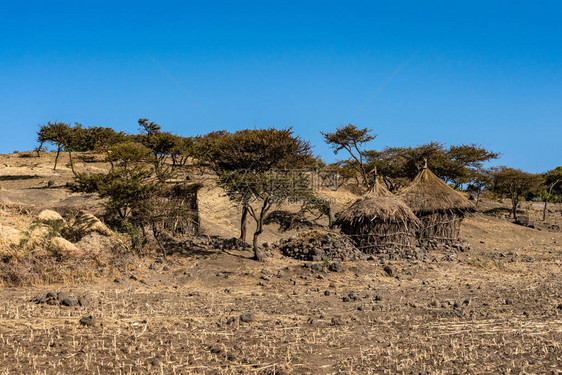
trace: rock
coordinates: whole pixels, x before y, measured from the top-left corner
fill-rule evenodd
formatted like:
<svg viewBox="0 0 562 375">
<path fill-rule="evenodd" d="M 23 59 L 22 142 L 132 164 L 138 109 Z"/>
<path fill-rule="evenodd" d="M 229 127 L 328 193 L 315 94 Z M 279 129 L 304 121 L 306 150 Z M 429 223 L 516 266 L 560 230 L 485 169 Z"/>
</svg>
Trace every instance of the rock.
<svg viewBox="0 0 562 375">
<path fill-rule="evenodd" d="M 335 272 L 339 273 L 344 271 L 344 267 L 341 263 L 337 262 L 333 262 L 335 263 L 331 263 L 328 267 L 329 271 Z"/>
<path fill-rule="evenodd" d="M 323 265 L 319 263 L 315 263 L 310 266 L 310 268 L 311 270 L 319 272 L 322 272 L 324 269 Z"/>
<path fill-rule="evenodd" d="M 122 283 L 123 281 L 123 279 L 121 278 L 118 278 L 114 279 L 114 282 L 117 283 Z"/>
<path fill-rule="evenodd" d="M 134 274 L 132 274 L 131 276 L 130 274 L 130 279 L 136 281 L 138 280 L 138 276 Z"/>
<path fill-rule="evenodd" d="M 395 273 L 392 267 L 388 265 L 386 265 L 383 269 L 387 274 L 388 276 L 393 277 Z"/>
<path fill-rule="evenodd" d="M 81 325 L 88 326 L 94 326 L 97 322 L 97 320 L 91 315 L 89 316 L 88 316 L 81 318 L 79 322 Z"/>
<path fill-rule="evenodd" d="M 101 262 L 105 262 L 112 256 L 112 252 L 117 249 L 124 248 L 124 245 L 119 240 L 114 237 L 109 237 L 96 232 L 90 232 L 82 237 L 75 245 L 84 252 L 96 258 Z"/>
<path fill-rule="evenodd" d="M 60 214 L 55 211 L 51 210 L 42 210 L 37 217 L 38 221 L 47 224 L 55 223 L 61 225 L 65 225 L 66 221 Z"/>
<path fill-rule="evenodd" d="M 80 211 L 78 214 L 70 224 L 69 234 L 78 241 L 88 234 L 94 232 L 98 233 L 105 236 L 112 236 L 113 232 L 103 223 L 95 216 L 91 214 L 86 211 Z"/>
<path fill-rule="evenodd" d="M 17 229 L 11 227 L 5 226 L 0 224 L 0 256 L 6 256 L 11 255 L 11 250 L 17 248 L 24 237 L 24 233 Z"/>
<path fill-rule="evenodd" d="M 61 237 L 53 237 L 50 241 L 48 248 L 51 252 L 58 256 L 63 257 L 79 257 L 83 255 L 83 253 L 77 246 L 65 239 Z"/>
<path fill-rule="evenodd" d="M 70 296 L 69 297 L 62 299 L 60 302 L 61 305 L 70 307 L 78 305 L 79 303 L 74 297 Z"/>
<path fill-rule="evenodd" d="M 158 357 L 154 357 L 156 358 L 152 358 L 149 362 L 152 366 L 161 366 L 162 362 L 162 360 Z"/>
<path fill-rule="evenodd" d="M 506 299 L 505 302 L 506 305 L 512 305 L 513 303 L 514 302 L 510 299 Z"/>
<path fill-rule="evenodd" d="M 331 294 L 332 293 L 328 290 L 327 289 L 324 293 L 325 296 L 330 296 Z"/>
<path fill-rule="evenodd" d="M 40 225 L 35 225 L 30 227 L 27 245 L 30 248 L 35 248 L 43 245 L 45 241 L 49 235 L 51 229 L 47 225 L 43 224 L 38 224 Z"/>
<path fill-rule="evenodd" d="M 251 312 L 246 312 L 248 313 L 242 313 L 244 314 L 240 315 L 240 321 L 243 322 L 247 323 L 252 322 L 255 320 L 255 314 Z"/>
</svg>

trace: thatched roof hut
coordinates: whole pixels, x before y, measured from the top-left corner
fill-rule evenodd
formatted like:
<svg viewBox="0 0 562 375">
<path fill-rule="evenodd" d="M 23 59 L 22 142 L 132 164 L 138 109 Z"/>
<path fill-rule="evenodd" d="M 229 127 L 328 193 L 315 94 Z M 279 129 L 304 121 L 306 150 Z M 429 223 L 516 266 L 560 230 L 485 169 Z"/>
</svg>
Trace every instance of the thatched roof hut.
<svg viewBox="0 0 562 375">
<path fill-rule="evenodd" d="M 414 213 L 422 221 L 422 228 L 418 235 L 423 239 L 431 239 L 441 242 L 449 242 L 458 240 L 462 220 L 466 212 L 473 209 L 473 205 L 462 193 L 455 191 L 428 169 L 427 162 L 421 172 L 415 177 L 414 181 L 399 194 L 400 198 L 409 206 Z"/>
<path fill-rule="evenodd" d="M 408 206 L 397 197 L 390 192 L 375 178 L 374 186 L 363 196 L 346 209 L 336 215 L 336 223 L 344 234 L 350 235 L 358 247 L 365 253 L 402 253 L 412 251 L 416 244 L 415 235 L 420 226 L 420 222 Z"/>
</svg>

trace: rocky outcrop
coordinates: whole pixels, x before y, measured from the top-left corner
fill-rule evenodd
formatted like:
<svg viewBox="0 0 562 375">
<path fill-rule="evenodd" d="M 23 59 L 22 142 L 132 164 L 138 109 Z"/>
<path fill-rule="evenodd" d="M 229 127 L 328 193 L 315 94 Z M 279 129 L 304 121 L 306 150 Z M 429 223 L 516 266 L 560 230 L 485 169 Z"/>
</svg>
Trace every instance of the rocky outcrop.
<svg viewBox="0 0 562 375">
<path fill-rule="evenodd" d="M 49 251 L 55 255 L 63 258 L 78 257 L 83 255 L 83 251 L 74 244 L 67 240 L 61 237 L 54 237 L 50 239 L 48 247 Z"/>
<path fill-rule="evenodd" d="M 38 221 L 49 224 L 54 223 L 61 224 L 59 225 L 64 225 L 66 222 L 64 218 L 58 213 L 56 211 L 50 210 L 46 209 L 48 210 L 45 210 L 41 211 L 37 217 Z"/>
<path fill-rule="evenodd" d="M 71 238 L 77 242 L 87 235 L 94 232 L 98 233 L 105 236 L 112 236 L 113 232 L 102 222 L 95 216 L 91 214 L 86 211 L 80 211 L 76 217 L 70 222 L 68 226 L 65 230 L 66 237 Z"/>
<path fill-rule="evenodd" d="M 24 233 L 17 229 L 11 227 L 5 226 L 0 224 L 0 256 L 5 256 L 13 250 L 18 247 L 20 243 L 24 237 Z"/>
</svg>

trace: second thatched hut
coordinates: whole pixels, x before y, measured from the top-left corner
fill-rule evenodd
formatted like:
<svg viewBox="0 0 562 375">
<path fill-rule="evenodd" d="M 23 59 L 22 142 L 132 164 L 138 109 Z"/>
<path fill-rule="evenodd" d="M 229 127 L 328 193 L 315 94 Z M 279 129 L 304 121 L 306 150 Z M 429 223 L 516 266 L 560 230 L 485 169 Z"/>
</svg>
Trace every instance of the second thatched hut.
<svg viewBox="0 0 562 375">
<path fill-rule="evenodd" d="M 414 250 L 416 243 L 416 233 L 420 226 L 420 222 L 406 204 L 390 192 L 375 178 L 374 186 L 363 196 L 346 209 L 336 215 L 336 223 L 344 234 L 349 235 L 359 249 L 368 254 L 385 254 L 408 253 Z"/>
<path fill-rule="evenodd" d="M 474 209 L 472 203 L 463 195 L 450 187 L 429 170 L 426 163 L 423 169 L 415 178 L 411 184 L 402 191 L 399 195 L 421 221 L 422 225 L 417 237 L 422 241 L 429 240 L 440 243 L 451 243 L 457 241 L 459 237 L 461 223 L 467 211 Z"/>
</svg>

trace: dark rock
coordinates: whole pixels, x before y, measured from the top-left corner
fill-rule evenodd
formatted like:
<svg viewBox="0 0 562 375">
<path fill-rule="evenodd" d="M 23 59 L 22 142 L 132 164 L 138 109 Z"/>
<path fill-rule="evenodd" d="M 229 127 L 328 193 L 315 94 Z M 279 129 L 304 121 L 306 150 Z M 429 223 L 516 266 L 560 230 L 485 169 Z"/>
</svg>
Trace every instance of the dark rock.
<svg viewBox="0 0 562 375">
<path fill-rule="evenodd" d="M 162 364 L 162 360 L 158 357 L 154 357 L 156 358 L 152 358 L 149 362 L 152 366 L 160 366 Z"/>
<path fill-rule="evenodd" d="M 131 276 L 130 274 L 130 279 L 136 281 L 138 280 L 138 276 L 134 274 L 132 274 Z"/>
<path fill-rule="evenodd" d="M 86 317 L 81 318 L 79 322 L 81 325 L 88 326 L 93 326 L 95 325 L 97 321 L 96 318 L 91 315 Z"/>
<path fill-rule="evenodd" d="M 60 302 L 61 301 L 63 300 L 71 297 L 70 294 L 69 294 L 65 292 L 59 292 L 58 291 L 56 299 L 57 298 Z"/>
<path fill-rule="evenodd" d="M 332 293 L 328 290 L 327 289 L 324 293 L 325 296 L 330 296 L 331 294 Z"/>
<path fill-rule="evenodd" d="M 60 301 L 60 304 L 64 306 L 68 306 L 70 307 L 78 305 L 78 302 L 74 297 L 70 296 L 65 298 Z"/>
<path fill-rule="evenodd" d="M 329 271 L 335 272 L 339 273 L 344 271 L 344 266 L 339 262 L 333 262 L 335 263 L 331 263 L 328 267 Z"/>
<path fill-rule="evenodd" d="M 320 263 L 315 263 L 310 266 L 310 269 L 314 271 L 321 272 L 324 270 L 324 266 Z"/>
<path fill-rule="evenodd" d="M 395 273 L 393 269 L 390 265 L 386 265 L 383 269 L 387 274 L 388 276 L 392 277 L 396 274 Z"/>
<path fill-rule="evenodd" d="M 116 283 L 122 283 L 123 281 L 123 279 L 121 278 L 117 278 L 113 281 Z"/>
<path fill-rule="evenodd" d="M 255 320 L 255 314 L 251 312 L 246 312 L 248 313 L 242 313 L 244 314 L 240 315 L 240 321 L 243 322 L 247 323 L 252 322 Z"/>
<path fill-rule="evenodd" d="M 505 302 L 506 305 L 512 305 L 513 303 L 514 302 L 510 299 L 506 299 Z"/>
</svg>

